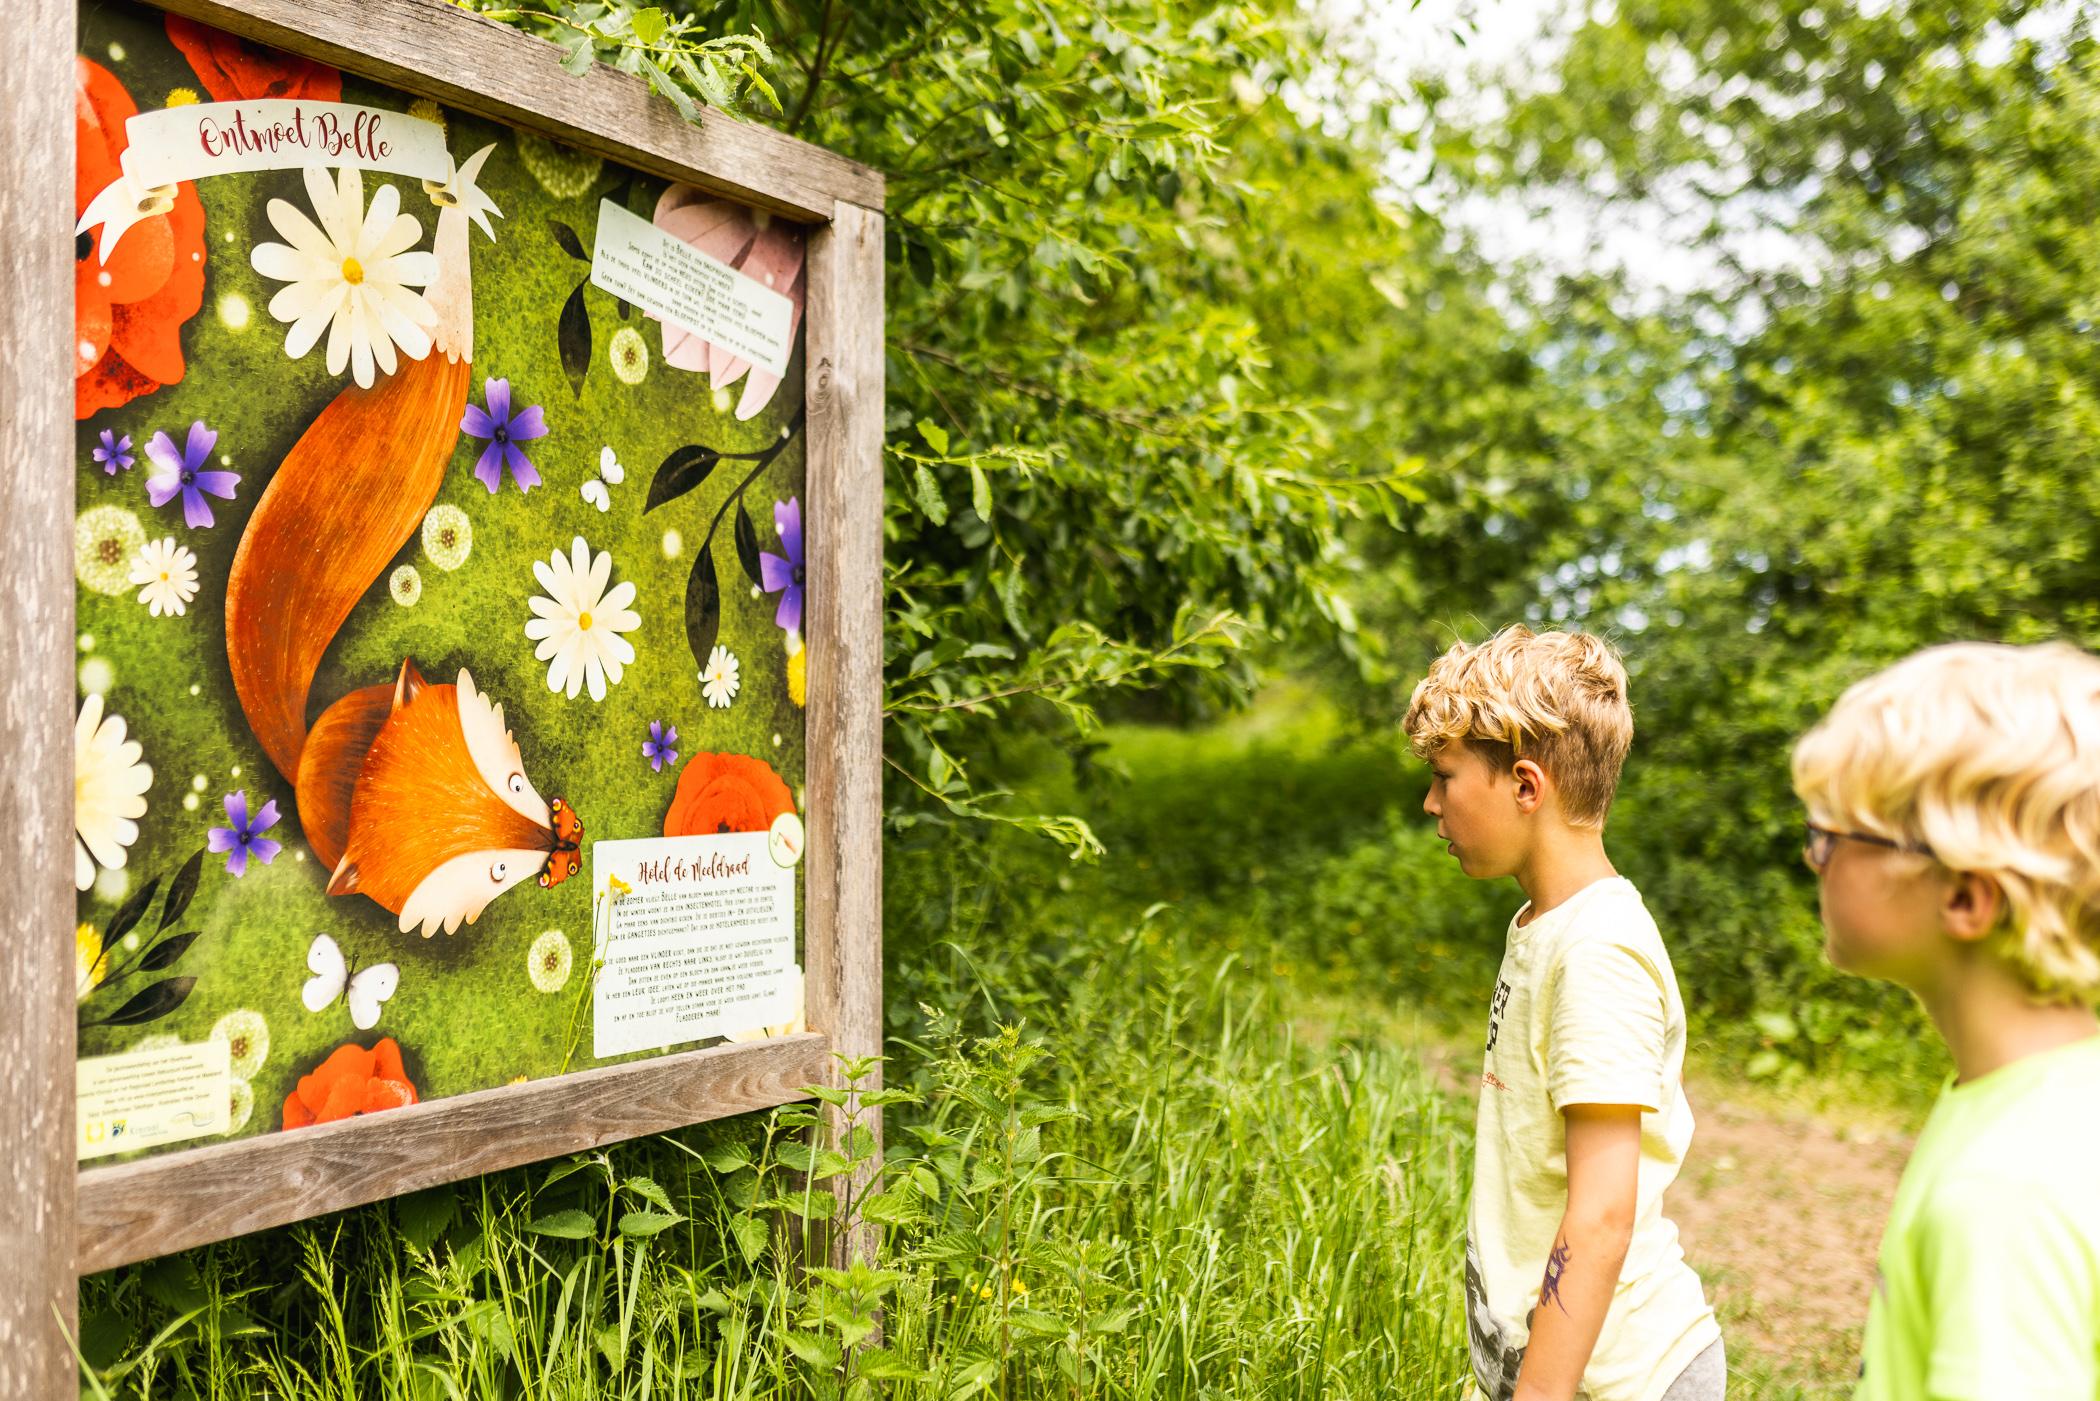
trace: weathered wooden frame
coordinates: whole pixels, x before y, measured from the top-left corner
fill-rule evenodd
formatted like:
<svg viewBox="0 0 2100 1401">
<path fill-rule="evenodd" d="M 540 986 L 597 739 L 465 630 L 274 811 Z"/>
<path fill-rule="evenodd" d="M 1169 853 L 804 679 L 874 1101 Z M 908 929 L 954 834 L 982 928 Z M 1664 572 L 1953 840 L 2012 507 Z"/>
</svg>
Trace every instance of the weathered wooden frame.
<svg viewBox="0 0 2100 1401">
<path fill-rule="evenodd" d="M 811 225 L 805 327 L 809 555 L 805 912 L 806 1034 L 694 1051 L 448 1098 L 366 1118 L 81 1170 L 74 1155 L 75 1011 L 71 941 L 76 899 L 62 852 L 69 835 L 74 697 L 71 392 L 72 109 L 77 0 L 20 0 L 12 11 L 10 63 L 0 66 L 0 110 L 11 139 L 0 147 L 0 525 L 10 548 L 16 605 L 0 612 L 0 751 L 8 755 L 0 788 L 13 815 L 0 840 L 13 875 L 0 888 L 0 1153 L 11 1178 L 0 1212 L 0 1396 L 72 1398 L 78 1386 L 73 1344 L 77 1275 L 563 1153 L 796 1100 L 805 1086 L 839 1082 L 836 1056 L 878 1056 L 881 1046 L 880 832 L 881 526 L 883 379 L 883 176 L 831 152 L 711 111 L 693 126 L 637 80 L 600 66 L 580 78 L 562 71 L 556 47 L 438 0 L 145 0 L 149 5 Z"/>
</svg>

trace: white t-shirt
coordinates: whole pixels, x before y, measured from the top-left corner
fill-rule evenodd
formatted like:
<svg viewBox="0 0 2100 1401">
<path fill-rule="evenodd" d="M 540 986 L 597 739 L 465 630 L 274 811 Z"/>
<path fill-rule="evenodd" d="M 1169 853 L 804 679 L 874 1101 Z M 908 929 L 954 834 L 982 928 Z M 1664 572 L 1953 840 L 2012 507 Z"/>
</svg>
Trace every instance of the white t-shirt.
<svg viewBox="0 0 2100 1401">
<path fill-rule="evenodd" d="M 1679 990 L 1658 930 L 1631 882 L 1615 877 L 1595 882 L 1523 926 L 1513 918 L 1491 1006 L 1478 1114 L 1467 1250 L 1468 1333 L 1476 1384 L 1488 1401 L 1508 1401 L 1513 1392 L 1544 1275 L 1567 1203 L 1564 1108 L 1573 1104 L 1622 1104 L 1642 1107 L 1636 1222 L 1618 1284 L 1577 1396 L 1592 1401 L 1656 1401 L 1694 1358 L 1719 1337 L 1718 1322 L 1661 1206 L 1693 1136 L 1693 1120 L 1681 1081 L 1687 1027 Z"/>
</svg>

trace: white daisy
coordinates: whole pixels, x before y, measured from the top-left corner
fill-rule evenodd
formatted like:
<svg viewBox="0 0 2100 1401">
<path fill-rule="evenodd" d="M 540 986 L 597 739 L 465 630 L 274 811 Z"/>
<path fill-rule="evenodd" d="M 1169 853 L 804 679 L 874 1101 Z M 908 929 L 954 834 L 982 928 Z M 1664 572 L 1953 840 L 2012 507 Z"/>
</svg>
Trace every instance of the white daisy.
<svg viewBox="0 0 2100 1401">
<path fill-rule="evenodd" d="M 142 586 L 138 600 L 148 605 L 152 616 L 184 615 L 187 604 L 198 592 L 197 557 L 171 537 L 166 537 L 141 547 L 130 562 L 129 583 Z"/>
<path fill-rule="evenodd" d="M 727 708 L 740 690 L 739 665 L 736 657 L 719 644 L 711 650 L 707 665 L 699 674 L 703 685 L 703 695 L 712 708 Z"/>
<path fill-rule="evenodd" d="M 577 536 L 568 555 L 556 550 L 547 560 L 534 562 L 533 571 L 546 596 L 533 596 L 528 602 L 534 616 L 525 623 L 525 636 L 540 643 L 534 655 L 549 663 L 548 686 L 573 698 L 587 685 L 593 701 L 603 701 L 608 684 L 618 684 L 624 667 L 635 659 L 634 647 L 619 635 L 638 628 L 640 617 L 629 607 L 636 595 L 635 583 L 627 580 L 607 590 L 613 562 L 608 552 L 593 553 L 583 537 Z"/>
<path fill-rule="evenodd" d="M 75 731 L 75 764 L 76 888 L 85 891 L 94 885 L 97 866 L 114 869 L 124 867 L 128 848 L 139 836 L 137 820 L 148 810 L 144 795 L 152 781 L 152 770 L 142 760 L 142 746 L 135 740 L 127 740 L 125 719 L 111 714 L 105 719 L 102 695 L 90 693 L 81 704 Z"/>
<path fill-rule="evenodd" d="M 256 272 L 287 284 L 269 301 L 269 314 L 290 326 L 284 349 L 292 359 L 302 358 L 328 329 L 327 368 L 332 376 L 352 364 L 356 383 L 368 389 L 374 381 L 374 368 L 391 375 L 397 367 L 396 344 L 411 359 L 427 356 L 437 315 L 415 288 L 428 286 L 439 274 L 435 253 L 411 250 L 421 237 L 420 221 L 400 211 L 398 190 L 382 181 L 367 212 L 363 203 L 362 172 L 346 166 L 338 171 L 334 183 L 320 166 L 308 166 L 303 175 L 319 226 L 286 200 L 272 198 L 267 209 L 271 223 L 289 244 L 258 243 L 250 259 Z"/>
</svg>

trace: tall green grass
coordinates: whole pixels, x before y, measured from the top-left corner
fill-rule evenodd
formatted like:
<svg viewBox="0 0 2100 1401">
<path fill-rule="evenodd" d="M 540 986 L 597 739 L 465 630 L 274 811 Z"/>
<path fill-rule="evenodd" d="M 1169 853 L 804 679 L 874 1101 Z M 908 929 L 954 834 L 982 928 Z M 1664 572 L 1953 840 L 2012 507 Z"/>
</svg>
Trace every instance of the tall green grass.
<svg viewBox="0 0 2100 1401">
<path fill-rule="evenodd" d="M 1470 1116 L 1425 1080 L 1412 1027 L 1477 1029 L 1515 890 L 1460 877 L 1419 812 L 1421 773 L 1395 746 L 1345 742 L 1334 716 L 1285 702 L 1205 731 L 1122 729 L 1081 777 L 1052 762 L 1018 800 L 1091 814 L 1111 853 L 1090 867 L 1030 838 L 926 826 L 895 833 L 887 849 L 888 1157 L 868 1214 L 882 1225 L 878 1258 L 849 1274 L 805 1273 L 792 1264 L 809 1180 L 837 1172 L 868 1147 L 850 1140 L 812 1146 L 807 1108 L 715 1125 L 447 1188 L 92 1278 L 82 1285 L 85 1394 L 115 1397 L 456 1398 L 1260 1398 L 1454 1397 L 1465 1365 L 1460 1283 Z M 1758 1396 L 1836 1395 L 1779 1380 L 1785 1369 L 1740 1358 L 1738 1377 Z M 1758 1053 L 1752 1034 L 1701 1048 L 1710 1074 Z"/>
<path fill-rule="evenodd" d="M 792 1266 L 798 1180 L 840 1170 L 865 1143 L 807 1146 L 807 1109 L 704 1128 L 478 1181 L 92 1278 L 82 1288 L 88 1394 L 131 1397 L 436 1398 L 789 1397 L 1429 1398 L 1453 1396 L 1464 1357 L 1458 1286 L 1467 1134 L 1403 1050 L 1342 1035 L 1310 1045 L 1295 1033 L 1287 985 L 1233 953 L 1204 947 L 1164 911 L 1136 920 L 1054 890 L 1032 903 L 978 901 L 944 929 L 966 937 L 912 941 L 897 986 L 947 1004 L 914 1009 L 891 1058 L 887 1165 L 868 1213 L 885 1223 L 874 1268 L 807 1274 Z M 924 862 L 897 881 L 909 899 L 956 887 Z M 987 924 L 1025 909 L 1034 924 Z"/>
</svg>

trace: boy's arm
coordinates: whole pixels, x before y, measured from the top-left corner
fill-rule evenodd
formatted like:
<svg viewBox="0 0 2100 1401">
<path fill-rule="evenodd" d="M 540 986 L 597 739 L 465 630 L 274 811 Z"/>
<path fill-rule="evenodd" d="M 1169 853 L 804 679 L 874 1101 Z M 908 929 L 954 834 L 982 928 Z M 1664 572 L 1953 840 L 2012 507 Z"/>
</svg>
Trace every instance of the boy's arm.
<svg viewBox="0 0 2100 1401">
<path fill-rule="evenodd" d="M 1642 1110 L 1638 1106 L 1575 1104 L 1564 1107 L 1568 1202 L 1545 1273 L 1513 1401 L 1569 1401 L 1576 1393 L 1615 1291 L 1632 1235 L 1636 1212 Z"/>
</svg>

